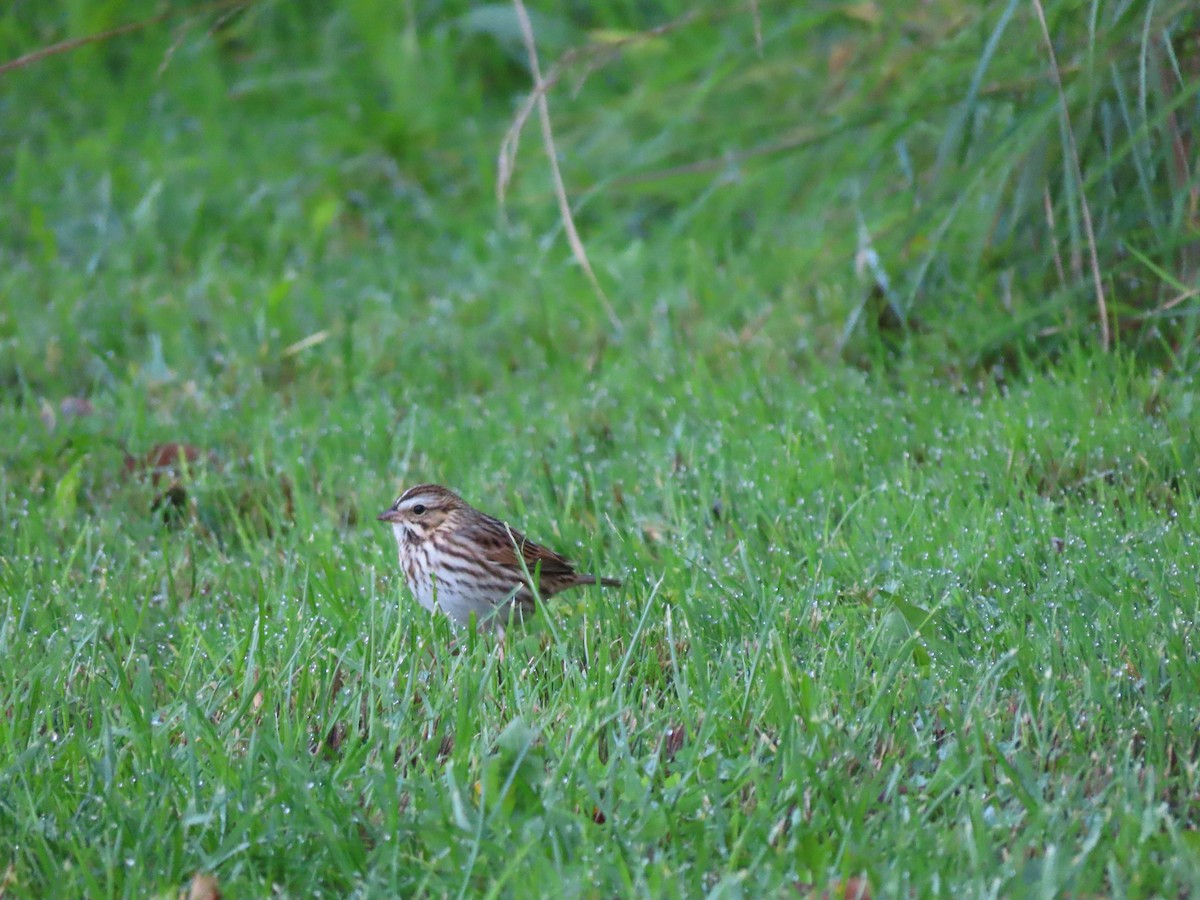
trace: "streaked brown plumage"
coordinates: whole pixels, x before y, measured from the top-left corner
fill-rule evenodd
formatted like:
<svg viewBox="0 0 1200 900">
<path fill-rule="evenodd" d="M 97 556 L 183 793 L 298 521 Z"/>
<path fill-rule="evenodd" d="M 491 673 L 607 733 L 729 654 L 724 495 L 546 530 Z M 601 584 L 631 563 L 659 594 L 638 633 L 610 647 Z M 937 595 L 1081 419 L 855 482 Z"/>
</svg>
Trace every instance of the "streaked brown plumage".
<svg viewBox="0 0 1200 900">
<path fill-rule="evenodd" d="M 543 599 L 572 587 L 598 583 L 594 576 L 578 573 L 569 561 L 553 551 L 526 538 L 521 532 L 465 503 L 458 495 L 440 485 L 424 484 L 406 490 L 378 519 L 391 524 L 398 543 L 400 564 L 408 586 L 422 606 L 431 611 L 440 610 L 462 625 L 468 623 L 473 615 L 482 628 L 505 623 L 514 613 L 523 614 L 533 611 L 533 594 L 517 555 L 518 547 L 530 576 L 536 575 L 539 594 Z M 620 586 L 619 579 L 600 578 L 601 586 Z"/>
</svg>

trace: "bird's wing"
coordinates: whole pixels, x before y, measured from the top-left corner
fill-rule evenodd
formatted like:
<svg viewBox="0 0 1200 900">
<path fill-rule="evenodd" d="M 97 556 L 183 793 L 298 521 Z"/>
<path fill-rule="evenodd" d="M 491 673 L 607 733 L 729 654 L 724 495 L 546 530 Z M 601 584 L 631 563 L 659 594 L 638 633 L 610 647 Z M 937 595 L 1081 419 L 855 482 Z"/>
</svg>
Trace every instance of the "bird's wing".
<svg viewBox="0 0 1200 900">
<path fill-rule="evenodd" d="M 575 569 L 569 561 L 552 550 L 526 538 L 522 533 L 510 528 L 507 533 L 502 532 L 507 540 L 494 542 L 486 549 L 486 557 L 490 560 L 520 572 L 521 566 L 516 555 L 519 547 L 525 563 L 531 575 L 540 567 L 541 579 L 571 577 L 575 575 Z"/>
</svg>

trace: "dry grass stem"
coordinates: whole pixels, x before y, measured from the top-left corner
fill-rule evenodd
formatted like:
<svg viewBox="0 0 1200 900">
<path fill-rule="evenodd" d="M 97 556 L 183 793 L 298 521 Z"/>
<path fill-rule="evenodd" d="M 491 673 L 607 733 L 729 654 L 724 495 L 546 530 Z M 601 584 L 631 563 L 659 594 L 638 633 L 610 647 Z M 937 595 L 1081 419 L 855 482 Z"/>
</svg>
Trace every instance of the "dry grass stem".
<svg viewBox="0 0 1200 900">
<path fill-rule="evenodd" d="M 1073 171 L 1080 195 L 1081 214 L 1087 239 L 1097 307 L 1101 330 L 1101 345 L 1103 350 L 1108 351 L 1112 342 L 1106 302 L 1094 232 L 1082 171 L 1066 98 L 1054 49 L 1040 0 L 1032 0 L 1042 31 L 1050 61 L 1051 73 L 1058 93 Z"/>
</svg>

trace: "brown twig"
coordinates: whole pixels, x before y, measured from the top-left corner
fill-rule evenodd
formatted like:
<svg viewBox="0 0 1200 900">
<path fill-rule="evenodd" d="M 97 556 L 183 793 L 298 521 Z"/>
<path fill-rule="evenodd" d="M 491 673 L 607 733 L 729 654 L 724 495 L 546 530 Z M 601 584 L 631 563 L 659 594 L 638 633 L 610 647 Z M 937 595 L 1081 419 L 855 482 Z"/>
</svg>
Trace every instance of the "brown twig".
<svg viewBox="0 0 1200 900">
<path fill-rule="evenodd" d="M 1056 226 L 1056 222 L 1053 209 L 1053 201 L 1048 186 L 1044 186 L 1043 196 L 1044 210 L 1049 230 L 1049 234 L 1055 268 L 1061 284 L 1065 286 L 1067 281 L 1059 249 Z"/>
<path fill-rule="evenodd" d="M 1192 289 L 1181 292 L 1177 295 L 1146 315 L 1145 318 L 1161 315 L 1184 302 L 1200 295 L 1200 289 Z"/>
<path fill-rule="evenodd" d="M 188 20 L 183 26 L 172 43 L 168 48 L 156 72 L 156 77 L 162 77 L 192 26 L 192 21 Z M 241 0 L 230 4 L 230 8 L 226 9 L 207 29 L 206 36 L 210 39 L 247 5 L 252 0 Z"/>
<path fill-rule="evenodd" d="M 71 39 L 37 49 L 0 65 L 0 76 L 10 71 L 26 67 L 51 56 L 72 51 L 84 46 L 134 32 L 166 20 L 172 13 L 164 12 L 147 19 L 122 25 L 106 31 L 78 38 Z"/>
<path fill-rule="evenodd" d="M 175 17 L 190 14 L 199 14 L 234 7 L 248 6 L 254 0 L 216 0 L 216 2 L 201 5 L 192 9 L 169 9 L 145 19 L 120 25 L 102 32 L 66 40 L 40 48 L 0 64 L 0 75 L 31 65 L 51 56 L 69 52 L 91 44 L 103 42 L 110 39 L 139 31 Z"/>
<path fill-rule="evenodd" d="M 1086 198 L 1085 185 L 1065 94 L 1053 45 L 1044 13 L 1040 0 L 1031 0 L 1040 24 L 1050 60 L 1052 76 L 1059 95 L 1061 112 L 1074 174 L 1079 190 L 1081 213 L 1088 244 L 1097 306 L 1097 313 L 1100 320 L 1102 349 L 1106 351 L 1110 348 L 1111 338 L 1107 307 L 1089 205 Z"/>
<path fill-rule="evenodd" d="M 531 23 L 522 0 L 512 0 L 522 32 L 534 82 L 534 91 L 537 96 L 536 104 L 540 122 L 544 148 L 549 164 L 562 222 L 573 255 L 587 276 L 613 327 L 619 330 L 622 326 L 591 266 L 584 247 L 576 228 L 557 158 L 557 152 L 553 137 L 553 132 Z"/>
<path fill-rule="evenodd" d="M 503 217 L 508 187 L 515 169 L 515 162 L 521 134 L 529 117 L 547 92 L 560 82 L 570 67 L 583 60 L 588 65 L 583 78 L 617 58 L 629 46 L 661 36 L 689 24 L 700 14 L 694 9 L 676 19 L 651 29 L 601 44 L 593 44 L 568 50 L 553 64 L 545 77 L 538 80 L 517 111 L 500 145 L 496 189 L 497 202 Z"/>
<path fill-rule="evenodd" d="M 1172 164 L 1170 168 L 1174 190 L 1178 191 L 1186 189 L 1188 198 L 1187 217 L 1190 224 L 1195 227 L 1200 199 L 1200 185 L 1191 176 L 1192 154 L 1189 148 L 1191 135 L 1182 128 L 1174 108 L 1169 106 L 1164 124 L 1169 137 Z M 1171 49 L 1168 36 L 1163 35 L 1158 38 L 1156 49 L 1160 58 L 1158 66 L 1163 97 L 1170 98 L 1174 93 L 1174 86 L 1167 66 L 1163 65 L 1161 57 L 1169 55 Z M 1195 273 L 1199 249 L 1196 241 L 1192 241 L 1182 246 L 1180 254 L 1183 273 L 1190 279 Z M 1190 62 L 1193 76 L 1200 72 L 1195 53 L 1184 60 L 1185 65 Z"/>
</svg>

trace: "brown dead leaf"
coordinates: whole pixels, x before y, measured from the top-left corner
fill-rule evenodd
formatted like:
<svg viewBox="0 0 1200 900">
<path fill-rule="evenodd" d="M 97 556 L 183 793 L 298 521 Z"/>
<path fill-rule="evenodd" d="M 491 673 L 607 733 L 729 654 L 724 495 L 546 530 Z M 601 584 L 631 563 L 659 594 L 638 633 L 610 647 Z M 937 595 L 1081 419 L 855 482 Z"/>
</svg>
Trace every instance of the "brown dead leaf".
<svg viewBox="0 0 1200 900">
<path fill-rule="evenodd" d="M 187 895 L 187 900 L 221 900 L 222 896 L 217 879 L 213 876 L 197 872 L 193 877 Z"/>
<path fill-rule="evenodd" d="M 176 522 L 182 519 L 186 514 L 188 506 L 188 499 L 187 492 L 180 482 L 175 481 L 165 490 L 156 496 L 151 505 L 151 511 L 159 513 L 164 520 Z"/>
<path fill-rule="evenodd" d="M 336 722 L 330 729 L 325 739 L 323 746 L 324 750 L 334 753 L 338 752 L 344 741 L 348 731 L 347 726 L 341 722 Z"/>
<path fill-rule="evenodd" d="M 664 536 L 662 529 L 656 524 L 647 522 L 642 525 L 643 536 L 647 543 L 654 544 L 659 544 L 663 542 Z"/>
<path fill-rule="evenodd" d="M 683 746 L 685 742 L 687 734 L 686 726 L 681 724 L 667 729 L 663 749 L 663 756 L 668 761 L 672 761 Z"/>
<path fill-rule="evenodd" d="M 625 501 L 623 489 L 620 484 L 614 484 L 612 488 L 612 495 L 616 506 L 623 509 L 625 506 Z"/>
<path fill-rule="evenodd" d="M 164 476 L 177 480 L 181 478 L 185 469 L 193 469 L 205 463 L 214 465 L 219 461 L 212 451 L 206 453 L 193 445 L 176 442 L 167 442 L 156 445 L 142 457 L 137 457 L 127 453 L 125 458 L 124 467 L 127 474 L 149 473 L 154 485 Z"/>
<path fill-rule="evenodd" d="M 871 900 L 872 895 L 869 884 L 865 878 L 852 877 L 843 882 L 839 881 L 832 884 L 821 893 L 821 900 Z"/>
<path fill-rule="evenodd" d="M 291 480 L 285 475 L 280 475 L 279 482 L 285 504 L 285 516 L 287 521 L 294 521 L 294 493 Z"/>
</svg>

